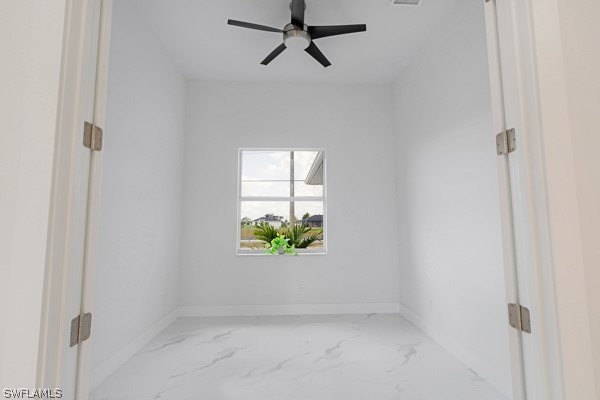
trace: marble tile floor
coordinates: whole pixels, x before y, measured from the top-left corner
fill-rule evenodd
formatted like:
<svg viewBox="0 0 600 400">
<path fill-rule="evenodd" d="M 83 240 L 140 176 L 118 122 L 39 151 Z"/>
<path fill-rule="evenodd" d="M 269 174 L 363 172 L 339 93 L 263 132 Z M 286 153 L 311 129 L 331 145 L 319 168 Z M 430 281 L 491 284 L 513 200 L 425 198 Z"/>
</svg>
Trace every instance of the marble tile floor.
<svg viewBox="0 0 600 400">
<path fill-rule="evenodd" d="M 507 400 L 503 395 L 398 314 L 369 314 L 365 315 L 328 315 L 186 318 L 178 319 L 91 393 L 89 400 L 362 400 Z"/>
</svg>

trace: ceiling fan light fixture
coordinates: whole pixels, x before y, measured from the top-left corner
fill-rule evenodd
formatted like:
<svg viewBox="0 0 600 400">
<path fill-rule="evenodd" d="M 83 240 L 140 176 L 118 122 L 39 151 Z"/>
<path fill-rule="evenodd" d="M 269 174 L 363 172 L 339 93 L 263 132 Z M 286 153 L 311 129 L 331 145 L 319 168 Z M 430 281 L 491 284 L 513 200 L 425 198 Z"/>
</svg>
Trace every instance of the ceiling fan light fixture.
<svg viewBox="0 0 600 400">
<path fill-rule="evenodd" d="M 284 41 L 286 48 L 304 50 L 309 47 L 311 42 L 311 38 L 309 34 L 305 31 L 300 29 L 292 29 L 284 32 Z"/>
</svg>

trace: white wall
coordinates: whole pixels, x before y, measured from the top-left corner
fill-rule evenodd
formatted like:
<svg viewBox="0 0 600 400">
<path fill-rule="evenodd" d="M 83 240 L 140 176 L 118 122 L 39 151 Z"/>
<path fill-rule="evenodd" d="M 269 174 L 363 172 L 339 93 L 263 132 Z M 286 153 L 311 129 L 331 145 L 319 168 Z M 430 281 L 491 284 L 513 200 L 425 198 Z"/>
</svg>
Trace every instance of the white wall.
<svg viewBox="0 0 600 400">
<path fill-rule="evenodd" d="M 0 295 L 0 387 L 35 387 L 41 316 L 53 158 L 65 7 L 65 1 L 54 2 L 11 0 L 0 4 L 0 80 L 0 132 L 2 144 L 0 148 L 0 280 L 2 287 Z"/>
<path fill-rule="evenodd" d="M 3 141 L 0 147 L 0 281 L 5 289 L 0 292 L 0 386 L 10 385 L 30 387 L 34 386 L 42 293 L 43 264 L 46 242 L 47 215 L 50 195 L 50 183 L 64 14 L 64 1 L 50 3 L 36 0 L 11 0 L 2 2 L 0 16 L 0 47 L 3 56 L 0 66 L 0 78 L 2 82 L 0 94 L 0 133 Z M 575 8 L 567 0 L 561 2 L 564 53 L 569 57 L 567 64 L 572 120 L 572 125 L 580 127 L 573 131 L 577 164 L 579 197 L 582 219 L 589 302 L 591 314 L 598 382 L 600 368 L 598 294 L 599 280 L 597 267 L 600 263 L 598 255 L 597 217 L 598 191 L 598 163 L 594 151 L 597 147 L 598 136 L 592 133 L 597 125 L 597 76 L 593 71 L 597 70 L 598 50 L 593 50 L 599 27 L 594 20 L 598 13 L 596 0 L 580 1 Z M 475 36 L 462 39 L 467 43 L 479 37 Z M 113 139 L 107 138 L 107 149 Z"/>
<path fill-rule="evenodd" d="M 600 147 L 600 138 L 598 126 L 600 126 L 600 78 L 597 73 L 600 69 L 600 26 L 598 22 L 600 15 L 600 2 L 593 0 L 578 1 L 575 8 L 571 1 L 560 0 L 559 4 L 562 41 L 567 83 L 570 120 L 576 170 L 580 220 L 582 235 L 583 258 L 585 269 L 595 371 L 595 381 L 600 385 L 600 216 L 600 159 L 597 154 Z"/>
<path fill-rule="evenodd" d="M 398 282 L 394 154 L 393 147 L 394 135 L 390 88 L 386 86 L 198 82 L 189 84 L 186 123 L 184 232 L 180 303 L 185 306 L 291 305 L 300 304 L 398 303 Z M 288 257 L 268 256 L 236 256 L 238 147 L 281 147 L 326 148 L 328 160 L 328 255 Z M 304 292 L 300 294 L 299 285 L 304 285 Z M 360 241 L 356 239 L 357 234 L 365 237 Z M 357 226 L 357 217 L 363 222 Z"/>
<path fill-rule="evenodd" d="M 416 320 L 450 350 L 478 373 L 505 393 L 511 392 L 504 283 L 495 146 L 493 139 L 483 5 L 480 0 L 463 0 L 452 12 L 401 74 L 394 87 L 394 109 L 396 114 L 400 209 L 401 243 L 400 302 Z"/>
<path fill-rule="evenodd" d="M 115 1 L 114 5 L 109 75 L 107 116 L 103 154 L 104 159 L 98 258 L 96 276 L 92 366 L 92 382 L 97 382 L 98 371 L 107 371 L 102 366 L 127 345 L 178 306 L 179 263 L 183 182 L 183 129 L 185 105 L 185 81 L 166 53 L 136 14 L 136 10 L 130 3 Z"/>
</svg>

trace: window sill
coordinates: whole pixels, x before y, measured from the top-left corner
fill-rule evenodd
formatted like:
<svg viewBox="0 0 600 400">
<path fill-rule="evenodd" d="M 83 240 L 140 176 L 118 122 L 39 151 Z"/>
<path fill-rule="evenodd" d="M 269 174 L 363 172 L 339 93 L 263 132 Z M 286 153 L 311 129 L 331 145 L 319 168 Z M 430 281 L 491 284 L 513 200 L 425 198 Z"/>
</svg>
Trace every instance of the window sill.
<svg viewBox="0 0 600 400">
<path fill-rule="evenodd" d="M 265 253 L 264 250 L 242 250 L 238 249 L 236 253 L 237 256 L 267 256 L 271 257 L 276 256 L 291 256 L 287 254 L 278 254 L 272 255 L 274 254 Z M 308 250 L 306 249 L 296 249 L 299 256 L 325 255 L 327 255 L 327 250 L 323 249 Z"/>
</svg>

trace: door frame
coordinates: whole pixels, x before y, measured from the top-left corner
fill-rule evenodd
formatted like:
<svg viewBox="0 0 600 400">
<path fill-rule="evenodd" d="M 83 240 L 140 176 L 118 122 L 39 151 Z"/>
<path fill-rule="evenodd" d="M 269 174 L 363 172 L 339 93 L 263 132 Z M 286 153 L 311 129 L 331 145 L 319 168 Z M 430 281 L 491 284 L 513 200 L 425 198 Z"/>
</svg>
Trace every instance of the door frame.
<svg viewBox="0 0 600 400">
<path fill-rule="evenodd" d="M 80 394 L 86 391 L 89 368 L 90 344 L 84 341 L 68 351 L 71 320 L 78 315 L 90 311 L 93 265 L 97 239 L 97 212 L 99 208 L 102 158 L 101 153 L 90 151 L 83 146 L 83 124 L 80 117 L 99 126 L 105 122 L 106 91 L 107 87 L 112 0 L 68 0 L 66 4 L 58 104 L 58 115 L 56 129 L 45 270 L 37 369 L 35 381 L 38 388 L 62 388 L 65 395 L 80 399 L 87 399 Z M 73 296 L 70 292 L 75 284 L 79 286 L 76 308 L 72 306 Z M 74 356 L 76 367 L 73 371 L 69 367 Z M 79 182 L 87 182 L 83 187 Z"/>
<path fill-rule="evenodd" d="M 512 0 L 512 10 L 515 20 L 515 34 L 518 38 L 522 62 L 524 110 L 530 118 L 528 123 L 532 132 L 532 142 L 527 151 L 529 179 L 528 185 L 532 193 L 532 201 L 537 207 L 530 217 L 537 241 L 534 247 L 534 255 L 537 263 L 532 284 L 536 290 L 536 297 L 540 305 L 542 328 L 545 337 L 542 343 L 542 356 L 546 367 L 545 386 L 555 388 L 548 398 L 583 399 L 596 399 L 598 395 L 594 383 L 594 369 L 591 348 L 592 342 L 586 291 L 579 209 L 577 198 L 576 177 L 568 101 L 562 37 L 560 30 L 560 8 L 557 0 L 530 0 L 523 2 Z M 552 380 L 558 381 L 554 387 Z"/>
<path fill-rule="evenodd" d="M 521 304 L 518 271 L 516 237 L 514 218 L 511 172 L 509 155 L 497 156 L 497 169 L 500 211 L 502 239 L 502 248 L 505 282 L 506 303 L 512 303 Z M 504 87 L 499 33 L 500 29 L 496 5 L 496 0 L 491 0 L 484 3 L 484 12 L 486 23 L 486 33 L 490 86 L 493 131 L 489 132 L 490 138 L 495 139 L 495 134 L 507 130 L 506 121 Z M 511 329 L 507 324 L 508 338 L 508 347 L 510 354 L 511 378 L 513 400 L 527 400 L 523 340 L 523 333 L 516 329 Z"/>
<path fill-rule="evenodd" d="M 509 167 L 499 160 L 502 213 L 506 217 L 519 212 L 526 217 L 523 224 L 515 223 L 515 231 L 527 239 L 531 263 L 519 264 L 520 285 L 518 292 L 507 288 L 508 300 L 516 293 L 532 302 L 528 306 L 535 310 L 533 330 L 539 333 L 528 338 L 535 349 L 535 363 L 525 365 L 524 382 L 527 387 L 540 386 L 548 399 L 594 399 L 595 394 L 587 304 L 581 246 L 573 156 L 566 96 L 566 83 L 559 25 L 559 8 L 556 0 L 485 0 L 487 29 L 497 29 L 500 53 L 512 52 L 515 56 L 518 102 L 520 114 L 527 117 L 522 132 L 517 133 L 520 159 Z M 65 315 L 65 276 L 71 269 L 57 261 L 78 242 L 65 232 L 65 219 L 51 219 L 48 232 L 49 246 L 44 284 L 44 304 L 41 330 L 37 382 L 40 387 L 52 387 L 60 384 L 63 359 L 55 349 L 70 317 Z M 80 171 L 67 162 L 72 147 L 59 148 L 59 144 L 72 143 L 76 131 L 68 117 L 58 121 L 54 164 L 53 191 L 55 200 L 50 205 L 51 216 L 65 215 L 64 204 L 56 199 L 72 196 L 71 180 L 86 174 L 93 184 L 88 191 L 88 209 L 83 280 L 82 312 L 90 312 L 92 305 L 93 267 L 97 236 L 102 160 L 101 154 L 93 155 L 91 171 Z M 105 118 L 106 93 L 112 0 L 81 0 L 87 2 L 102 1 L 102 9 L 96 85 L 95 122 L 102 124 Z M 78 55 L 81 50 L 74 34 L 86 22 L 75 13 L 75 0 L 67 3 L 63 57 L 63 71 L 68 70 L 71 61 L 70 55 Z M 495 129 L 506 128 L 505 110 L 499 99 L 510 95 L 497 92 L 506 84 L 491 73 Z M 80 353 L 80 371 L 77 378 L 78 399 L 87 399 L 90 343 L 85 341 Z M 62 97 L 58 99 L 59 110 L 68 110 L 68 105 L 79 103 L 77 87 L 81 82 L 65 86 L 64 75 L 61 84 Z M 511 185 L 503 174 L 522 176 L 518 186 Z M 510 233 L 504 232 L 504 252 L 510 252 L 505 243 L 515 242 Z M 516 189 L 525 191 L 508 205 L 509 194 Z M 497 8 L 499 16 L 497 28 L 491 26 Z M 512 333 L 512 341 L 519 341 Z M 516 368 L 513 356 L 513 374 Z M 525 353 L 529 345 L 524 343 Z"/>
<path fill-rule="evenodd" d="M 559 20 L 560 12 L 557 0 L 486 0 L 486 7 L 497 10 L 504 98 L 504 120 L 508 128 L 517 128 L 517 150 L 508 156 L 513 195 L 514 227 L 518 262 L 519 295 L 521 304 L 531 308 L 534 334 L 523 334 L 523 344 L 527 393 L 530 399 L 595 399 L 594 368 L 591 356 L 591 339 L 582 254 L 575 175 L 566 91 L 566 79 Z"/>
<path fill-rule="evenodd" d="M 91 151 L 89 175 L 89 186 L 87 200 L 86 238 L 84 246 L 84 253 L 82 283 L 81 314 L 94 311 L 94 281 L 97 256 L 101 194 L 102 186 L 103 152 Z M 101 0 L 99 28 L 97 66 L 95 86 L 94 113 L 94 124 L 100 127 L 106 127 L 106 117 L 109 63 L 113 0 Z M 93 338 L 79 344 L 78 355 L 78 366 L 76 379 L 75 394 L 75 399 L 87 399 L 89 392 Z"/>
</svg>

